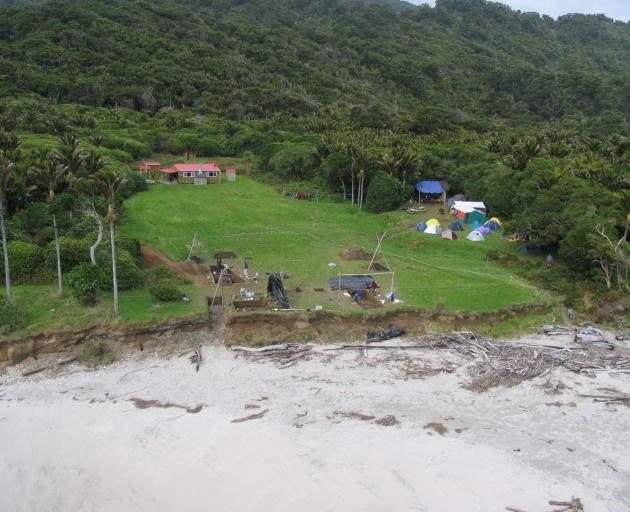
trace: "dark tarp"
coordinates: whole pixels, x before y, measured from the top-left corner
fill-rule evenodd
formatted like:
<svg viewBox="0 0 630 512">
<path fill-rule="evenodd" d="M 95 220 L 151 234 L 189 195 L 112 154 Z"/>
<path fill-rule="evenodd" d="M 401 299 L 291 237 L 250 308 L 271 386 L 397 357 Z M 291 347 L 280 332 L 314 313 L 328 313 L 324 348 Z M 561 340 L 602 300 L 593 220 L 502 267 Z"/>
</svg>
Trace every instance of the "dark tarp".
<svg viewBox="0 0 630 512">
<path fill-rule="evenodd" d="M 273 273 L 269 275 L 267 290 L 267 294 L 274 296 L 280 305 L 285 308 L 291 308 L 287 294 L 286 290 L 284 287 L 281 274 L 277 273 Z"/>
<path fill-rule="evenodd" d="M 348 276 L 334 277 L 328 280 L 331 290 L 351 290 L 370 289 L 374 287 L 375 281 L 370 275 L 358 275 L 354 276 Z"/>
<path fill-rule="evenodd" d="M 394 338 L 399 337 L 405 334 L 405 332 L 403 328 L 395 324 L 391 324 L 386 332 L 385 330 L 378 331 L 371 331 L 367 333 L 367 342 L 369 343 L 385 341 Z"/>
</svg>

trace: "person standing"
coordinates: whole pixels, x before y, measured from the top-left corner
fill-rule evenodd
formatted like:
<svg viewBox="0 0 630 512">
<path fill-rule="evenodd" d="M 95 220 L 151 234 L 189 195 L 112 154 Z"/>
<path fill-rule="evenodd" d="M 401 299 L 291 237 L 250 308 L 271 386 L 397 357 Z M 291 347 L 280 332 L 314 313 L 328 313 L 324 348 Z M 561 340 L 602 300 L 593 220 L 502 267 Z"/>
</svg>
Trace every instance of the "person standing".
<svg viewBox="0 0 630 512">
<path fill-rule="evenodd" d="M 550 269 L 552 268 L 554 263 L 554 259 L 552 255 L 550 254 L 549 253 L 546 260 L 547 266 L 547 268 Z"/>
</svg>

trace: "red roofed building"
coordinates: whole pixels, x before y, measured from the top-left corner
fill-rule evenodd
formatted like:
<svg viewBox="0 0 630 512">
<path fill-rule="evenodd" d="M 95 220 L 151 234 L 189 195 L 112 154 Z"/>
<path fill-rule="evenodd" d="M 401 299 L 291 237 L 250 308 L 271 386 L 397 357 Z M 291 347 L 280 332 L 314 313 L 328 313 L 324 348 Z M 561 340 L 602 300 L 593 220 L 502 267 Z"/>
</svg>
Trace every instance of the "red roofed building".
<svg viewBox="0 0 630 512">
<path fill-rule="evenodd" d="M 168 168 L 160 169 L 160 172 L 164 174 L 165 181 L 173 182 L 175 181 L 180 184 L 216 184 L 220 183 L 221 172 L 219 167 L 213 162 L 209 163 L 177 163 Z"/>
<path fill-rule="evenodd" d="M 157 174 L 161 169 L 161 163 L 153 161 L 144 161 L 139 167 L 139 171 L 144 174 L 149 175 Z"/>
</svg>

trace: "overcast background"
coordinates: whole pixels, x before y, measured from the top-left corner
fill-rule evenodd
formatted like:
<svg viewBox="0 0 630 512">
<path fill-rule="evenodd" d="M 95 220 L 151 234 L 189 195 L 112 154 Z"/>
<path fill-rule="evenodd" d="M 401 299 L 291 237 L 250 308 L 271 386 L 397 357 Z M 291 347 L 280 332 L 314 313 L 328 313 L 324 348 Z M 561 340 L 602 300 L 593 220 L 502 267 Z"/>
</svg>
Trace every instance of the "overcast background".
<svg viewBox="0 0 630 512">
<path fill-rule="evenodd" d="M 602 13 L 611 18 L 626 21 L 630 20 L 630 0 L 504 0 L 499 2 L 508 5 L 514 9 L 520 10 L 526 12 L 536 12 L 549 15 L 555 18 L 563 14 L 580 12 L 581 13 L 597 14 Z M 434 0 L 406 0 L 416 4 L 427 3 L 431 5 L 435 4 Z"/>
</svg>

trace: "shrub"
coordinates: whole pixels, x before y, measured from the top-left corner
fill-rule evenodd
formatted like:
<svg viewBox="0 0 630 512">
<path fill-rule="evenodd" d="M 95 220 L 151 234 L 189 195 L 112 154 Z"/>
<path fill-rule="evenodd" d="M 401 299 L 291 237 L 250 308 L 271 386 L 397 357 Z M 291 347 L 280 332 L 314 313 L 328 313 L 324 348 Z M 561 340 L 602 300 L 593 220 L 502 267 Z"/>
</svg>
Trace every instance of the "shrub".
<svg viewBox="0 0 630 512">
<path fill-rule="evenodd" d="M 173 269 L 164 266 L 160 266 L 149 270 L 147 273 L 147 282 L 150 284 L 165 279 L 174 281 L 181 285 L 182 284 L 190 284 L 193 282 L 183 275 L 178 275 Z"/>
<path fill-rule="evenodd" d="M 64 273 L 70 271 L 80 264 L 90 261 L 90 247 L 94 241 L 87 239 L 77 239 L 66 237 L 60 237 L 59 241 L 60 245 L 60 255 L 62 270 Z M 56 258 L 55 243 L 53 239 L 45 248 L 45 256 L 47 266 L 52 269 L 56 269 Z"/>
<path fill-rule="evenodd" d="M 84 344 L 82 356 L 84 361 L 91 366 L 95 366 L 99 364 L 110 364 L 113 360 L 113 354 L 109 352 L 103 342 L 89 339 L 86 339 Z"/>
<path fill-rule="evenodd" d="M 173 269 L 164 266 L 160 266 L 149 270 L 147 273 L 147 280 L 150 284 L 161 280 L 168 279 L 176 281 L 180 280 L 177 274 Z"/>
<path fill-rule="evenodd" d="M 118 237 L 117 235 L 116 239 L 117 249 L 125 250 L 131 254 L 138 263 L 141 259 L 140 242 L 138 239 L 130 237 L 122 236 Z"/>
<path fill-rule="evenodd" d="M 367 210 L 374 213 L 380 213 L 397 209 L 403 203 L 403 191 L 401 183 L 396 179 L 386 173 L 381 171 L 375 175 L 369 186 L 365 204 Z"/>
<path fill-rule="evenodd" d="M 35 236 L 43 229 L 52 226 L 52 219 L 49 206 L 45 203 L 39 202 L 33 202 L 17 212 L 10 221 L 10 230 Z"/>
<path fill-rule="evenodd" d="M 127 172 L 127 177 L 129 178 L 129 182 L 128 186 L 134 194 L 135 193 L 140 192 L 148 190 L 148 184 L 146 183 L 146 179 L 143 175 L 139 173 L 134 171 Z"/>
<path fill-rule="evenodd" d="M 171 302 L 180 300 L 181 296 L 181 290 L 177 281 L 173 279 L 159 279 L 149 285 L 149 291 L 153 297 L 160 301 Z"/>
<path fill-rule="evenodd" d="M 35 282 L 41 279 L 42 275 L 50 275 L 52 269 L 46 265 L 44 249 L 38 246 L 21 241 L 13 241 L 9 243 L 9 261 L 12 281 L 17 284 Z M 4 266 L 3 259 L 0 258 L 0 266 L 2 276 L 4 276 Z"/>
<path fill-rule="evenodd" d="M 0 334 L 6 335 L 7 334 L 21 328 L 26 325 L 27 321 L 24 311 L 16 305 L 12 304 L 4 297 L 0 297 Z"/>
<path fill-rule="evenodd" d="M 97 290 L 100 278 L 100 271 L 98 267 L 89 263 L 80 263 L 68 276 L 68 283 L 72 290 L 75 298 L 83 305 L 90 306 L 96 304 L 97 300 Z"/>
<path fill-rule="evenodd" d="M 144 281 L 144 277 L 142 271 L 138 267 L 135 260 L 131 254 L 124 249 L 117 249 L 117 274 L 118 286 L 120 290 L 126 290 L 141 287 Z M 111 291 L 113 287 L 112 282 L 112 267 L 111 254 L 107 249 L 98 253 L 97 258 L 97 265 L 100 271 L 99 284 L 100 289 Z"/>
</svg>

